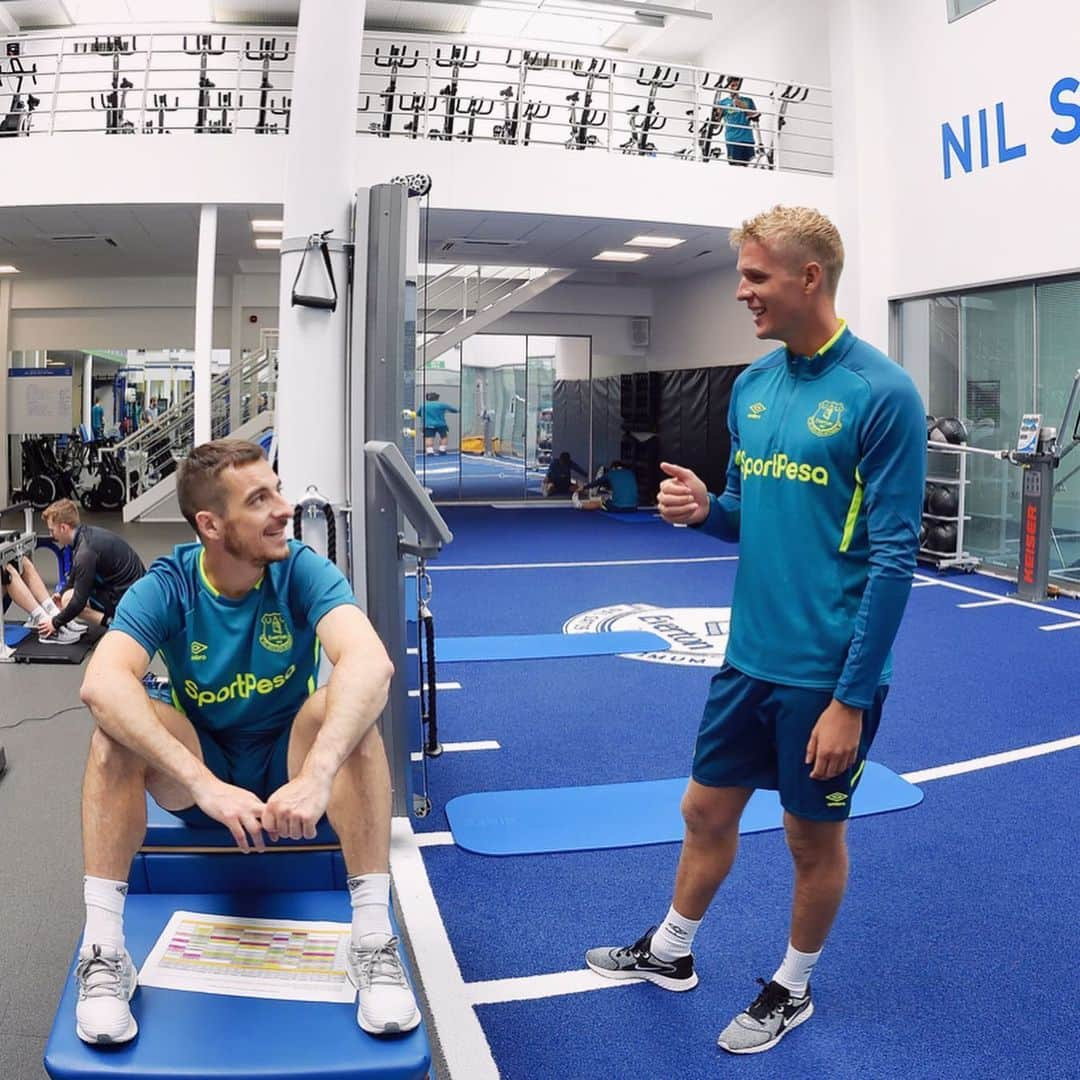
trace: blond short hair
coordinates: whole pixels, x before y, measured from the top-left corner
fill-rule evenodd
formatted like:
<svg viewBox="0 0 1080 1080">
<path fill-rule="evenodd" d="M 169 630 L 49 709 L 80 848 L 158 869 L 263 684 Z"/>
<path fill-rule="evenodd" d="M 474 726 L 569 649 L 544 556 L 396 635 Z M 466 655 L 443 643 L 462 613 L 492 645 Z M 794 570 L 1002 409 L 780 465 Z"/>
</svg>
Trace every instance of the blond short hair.
<svg viewBox="0 0 1080 1080">
<path fill-rule="evenodd" d="M 731 248 L 738 249 L 749 239 L 771 248 L 779 247 L 798 257 L 806 256 L 821 265 L 827 290 L 830 296 L 835 296 L 844 262 L 844 247 L 838 229 L 826 216 L 816 209 L 805 207 L 786 207 L 778 205 L 747 220 L 730 235 Z"/>
<path fill-rule="evenodd" d="M 73 500 L 64 498 L 53 502 L 42 511 L 42 518 L 47 526 L 53 524 L 77 527 L 81 524 L 80 510 L 78 506 Z"/>
</svg>

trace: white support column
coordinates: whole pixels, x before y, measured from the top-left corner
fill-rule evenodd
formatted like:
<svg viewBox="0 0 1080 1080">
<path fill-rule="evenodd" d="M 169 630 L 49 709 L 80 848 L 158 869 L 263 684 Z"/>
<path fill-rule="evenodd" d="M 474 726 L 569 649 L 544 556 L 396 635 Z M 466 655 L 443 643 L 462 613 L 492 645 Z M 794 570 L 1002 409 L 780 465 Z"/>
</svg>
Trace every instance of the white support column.
<svg viewBox="0 0 1080 1080">
<path fill-rule="evenodd" d="M 8 418 L 8 371 L 10 363 L 9 351 L 12 281 L 6 278 L 0 278 L 0 506 L 6 506 L 9 502 L 9 441 Z"/>
<path fill-rule="evenodd" d="M 93 354 L 88 352 L 84 356 L 82 407 L 82 423 L 86 426 L 87 430 L 92 432 L 92 413 L 93 397 L 92 388 Z"/>
<path fill-rule="evenodd" d="M 242 345 L 243 326 L 242 291 L 242 275 L 232 275 L 232 286 L 230 349 L 229 412 L 229 427 L 230 433 L 241 424 L 241 396 L 242 388 L 239 375 L 243 352 Z M 251 414 L 254 415 L 256 403 L 252 401 Z"/>
<path fill-rule="evenodd" d="M 214 302 L 217 214 L 217 205 L 202 205 L 200 215 L 196 285 L 194 370 L 194 436 L 195 446 L 211 439 L 211 366 Z"/>
<path fill-rule="evenodd" d="M 301 3 L 296 48 L 284 207 L 283 245 L 329 229 L 338 244 L 349 239 L 350 209 L 353 195 L 352 172 L 365 1 L 361 0 L 322 0 L 319 4 Z M 336 312 L 291 305 L 292 287 L 302 253 L 283 251 L 281 261 L 279 366 L 276 422 L 279 435 L 279 470 L 286 496 L 295 500 L 312 484 L 336 505 L 345 502 L 345 437 L 346 257 L 340 252 L 331 255 L 339 296 Z M 323 260 L 317 251 L 307 257 L 299 290 L 313 293 L 326 289 Z M 356 251 L 356 278 L 363 283 L 366 276 L 366 251 Z M 362 508 L 354 508 L 353 535 L 363 529 Z M 364 378 L 360 365 L 354 365 L 353 378 Z"/>
</svg>

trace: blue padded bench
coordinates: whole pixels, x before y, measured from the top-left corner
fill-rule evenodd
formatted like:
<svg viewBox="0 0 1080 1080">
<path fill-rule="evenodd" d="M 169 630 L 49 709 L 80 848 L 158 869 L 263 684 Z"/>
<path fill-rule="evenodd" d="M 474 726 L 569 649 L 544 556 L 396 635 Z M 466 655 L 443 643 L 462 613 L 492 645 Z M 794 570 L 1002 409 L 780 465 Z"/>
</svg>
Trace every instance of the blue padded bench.
<svg viewBox="0 0 1080 1080">
<path fill-rule="evenodd" d="M 140 1029 L 133 1042 L 115 1047 L 91 1047 L 81 1042 L 74 1032 L 75 989 L 72 963 L 45 1054 L 45 1068 L 53 1080 L 164 1080 L 278 1080 L 419 1080 L 429 1075 L 430 1053 L 424 1025 L 401 1037 L 376 1039 L 357 1027 L 355 1005 L 282 1001 L 140 987 L 131 1004 Z M 145 894 L 129 896 L 125 912 L 126 941 L 136 965 L 140 967 L 175 910 L 188 910 L 227 915 L 348 922 L 350 911 L 344 891 L 335 891 L 217 894 Z"/>
<path fill-rule="evenodd" d="M 355 1005 L 261 999 L 140 987 L 131 1004 L 140 1029 L 132 1043 L 114 1047 L 90 1047 L 79 1040 L 74 1031 L 75 986 L 73 958 L 45 1054 L 45 1069 L 54 1080 L 103 1080 L 122 1077 L 132 1080 L 354 1080 L 418 1080 L 429 1075 L 430 1050 L 424 1024 L 402 1037 L 376 1039 L 358 1028 Z M 141 966 L 175 910 L 189 910 L 226 915 L 349 922 L 351 914 L 345 889 L 346 868 L 334 834 L 324 819 L 314 841 L 281 841 L 263 855 L 239 853 L 225 828 L 192 828 L 148 799 L 148 827 L 145 846 L 133 863 L 125 915 L 126 942 L 137 968 Z"/>
</svg>

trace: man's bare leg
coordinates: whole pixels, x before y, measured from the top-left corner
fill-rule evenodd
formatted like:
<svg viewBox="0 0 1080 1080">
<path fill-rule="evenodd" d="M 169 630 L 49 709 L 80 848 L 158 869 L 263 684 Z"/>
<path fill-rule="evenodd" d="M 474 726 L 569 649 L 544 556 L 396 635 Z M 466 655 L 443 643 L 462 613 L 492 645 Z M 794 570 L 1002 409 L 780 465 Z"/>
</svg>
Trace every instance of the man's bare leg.
<svg viewBox="0 0 1080 1080">
<path fill-rule="evenodd" d="M 15 565 L 11 564 L 8 569 L 9 580 L 6 589 L 13 602 L 26 611 L 28 615 L 32 614 L 40 605 L 18 572 Z"/>
<path fill-rule="evenodd" d="M 347 869 L 350 876 L 388 873 L 391 806 L 391 787 L 389 769 L 383 744 L 377 729 L 373 727 L 345 761 L 333 782 L 327 815 L 341 843 Z M 288 749 L 288 765 L 290 778 L 298 774 L 319 730 L 325 713 L 326 689 L 322 687 L 306 701 L 295 719 Z"/>
<path fill-rule="evenodd" d="M 40 575 L 31 559 L 25 556 L 21 561 L 20 568 L 20 575 L 30 591 L 35 601 L 39 604 L 44 604 L 51 599 L 51 594 Z"/>
<path fill-rule="evenodd" d="M 393 1035 L 414 1029 L 422 1019 L 400 958 L 389 917 L 389 841 L 392 797 L 388 762 L 378 729 L 373 726 L 345 761 L 333 780 L 327 814 L 340 840 L 346 864 L 353 917 L 348 967 L 350 980 L 358 987 L 357 1021 L 362 1029 L 374 1035 Z M 324 719 L 328 691 L 322 687 L 305 702 L 294 723 L 288 750 L 289 776 L 297 776 Z"/>
</svg>

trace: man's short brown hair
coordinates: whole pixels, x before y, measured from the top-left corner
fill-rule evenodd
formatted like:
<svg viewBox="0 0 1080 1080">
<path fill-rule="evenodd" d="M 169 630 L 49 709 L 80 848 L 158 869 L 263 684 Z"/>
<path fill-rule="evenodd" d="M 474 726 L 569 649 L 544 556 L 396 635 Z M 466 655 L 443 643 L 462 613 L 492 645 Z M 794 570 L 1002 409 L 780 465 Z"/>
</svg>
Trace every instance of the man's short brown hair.
<svg viewBox="0 0 1080 1080">
<path fill-rule="evenodd" d="M 801 259 L 807 258 L 821 265 L 828 295 L 835 296 L 844 261 L 844 248 L 838 229 L 826 216 L 816 209 L 804 207 L 786 207 L 778 205 L 747 220 L 730 235 L 731 247 L 737 249 L 748 239 L 772 248 L 779 247 Z"/>
<path fill-rule="evenodd" d="M 42 517 L 47 526 L 54 524 L 63 524 L 78 527 L 81 522 L 79 506 L 72 500 L 64 498 L 53 502 L 42 511 Z"/>
<path fill-rule="evenodd" d="M 197 534 L 196 514 L 200 511 L 209 511 L 221 515 L 225 508 L 225 490 L 219 479 L 226 469 L 241 467 L 265 459 L 265 454 L 259 445 L 238 439 L 219 439 L 196 446 L 179 465 L 176 488 L 180 511 Z"/>
</svg>

